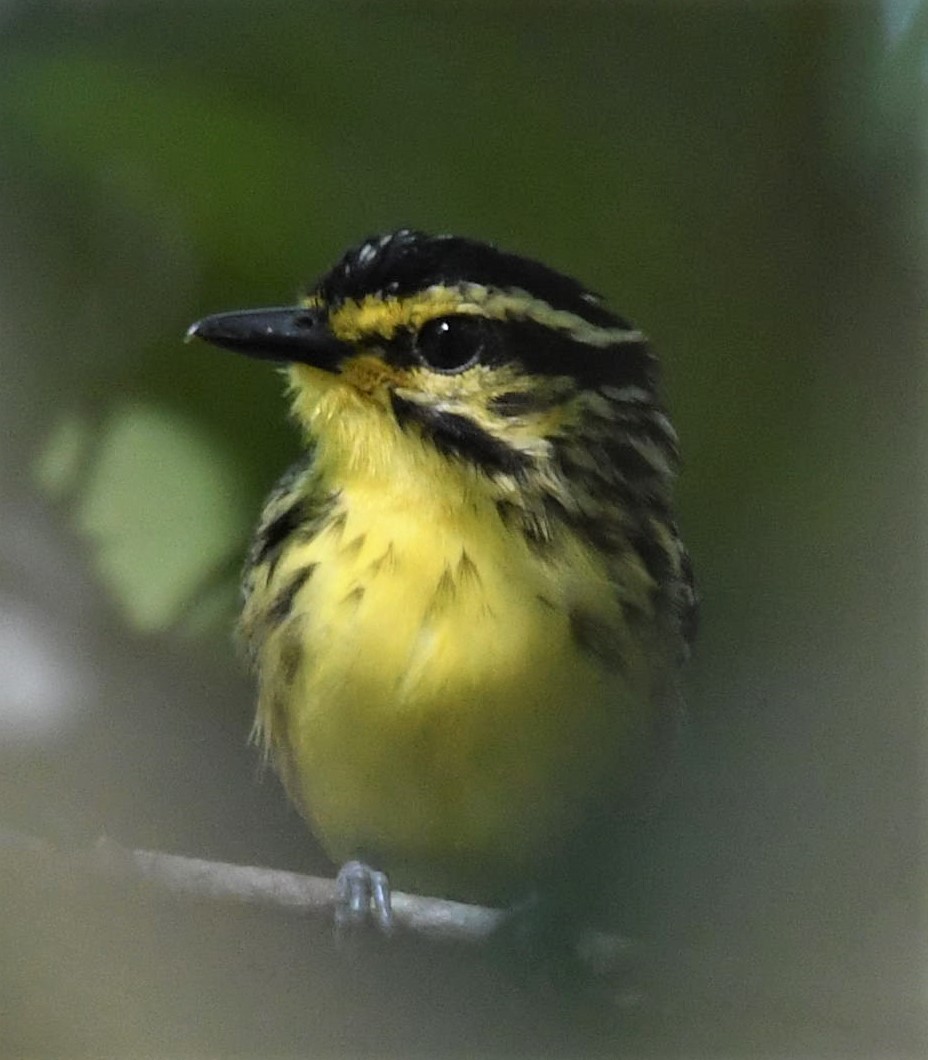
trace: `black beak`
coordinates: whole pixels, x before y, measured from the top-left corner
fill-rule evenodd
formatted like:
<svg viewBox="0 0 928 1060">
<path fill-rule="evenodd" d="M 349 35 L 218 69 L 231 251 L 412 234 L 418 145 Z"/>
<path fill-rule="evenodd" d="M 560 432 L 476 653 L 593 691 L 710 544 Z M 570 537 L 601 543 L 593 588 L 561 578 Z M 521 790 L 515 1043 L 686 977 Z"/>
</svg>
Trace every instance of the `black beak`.
<svg viewBox="0 0 928 1060">
<path fill-rule="evenodd" d="M 353 349 L 333 336 L 328 327 L 324 312 L 318 309 L 297 307 L 281 307 L 215 314 L 196 322 L 187 331 L 186 340 L 196 337 L 215 345 L 259 358 L 282 362 L 299 362 L 330 371 L 336 371 L 340 363 Z"/>
</svg>

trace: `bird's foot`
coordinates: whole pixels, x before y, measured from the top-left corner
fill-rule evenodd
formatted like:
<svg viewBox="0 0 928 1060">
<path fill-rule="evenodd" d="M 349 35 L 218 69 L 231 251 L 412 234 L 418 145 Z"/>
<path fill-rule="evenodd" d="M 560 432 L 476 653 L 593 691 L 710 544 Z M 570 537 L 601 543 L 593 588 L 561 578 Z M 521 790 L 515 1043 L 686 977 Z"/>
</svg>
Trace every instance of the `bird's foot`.
<svg viewBox="0 0 928 1060">
<path fill-rule="evenodd" d="M 395 929 L 389 880 L 385 873 L 374 869 L 362 862 L 354 860 L 346 863 L 340 868 L 336 878 L 336 894 L 335 921 L 336 935 L 342 939 L 369 925 L 374 925 L 382 935 L 390 935 Z"/>
</svg>

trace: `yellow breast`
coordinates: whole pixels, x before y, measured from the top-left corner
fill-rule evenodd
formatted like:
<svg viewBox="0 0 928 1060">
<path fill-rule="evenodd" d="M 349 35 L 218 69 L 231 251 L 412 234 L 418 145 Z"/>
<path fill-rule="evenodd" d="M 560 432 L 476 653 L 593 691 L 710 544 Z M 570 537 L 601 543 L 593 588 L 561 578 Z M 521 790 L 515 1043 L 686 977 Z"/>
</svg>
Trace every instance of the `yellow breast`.
<svg viewBox="0 0 928 1060">
<path fill-rule="evenodd" d="M 338 514 L 313 540 L 291 544 L 278 561 L 274 582 L 282 584 L 309 569 L 287 621 L 267 640 L 260 666 L 262 723 L 287 760 L 288 784 L 334 859 L 364 856 L 381 864 L 402 887 L 483 899 L 505 894 L 532 863 L 578 828 L 591 803 L 613 797 L 634 775 L 650 687 L 643 653 L 625 626 L 603 571 L 579 542 L 567 542 L 554 557 L 538 558 L 520 537 L 507 531 L 492 505 L 468 498 L 455 505 L 422 493 L 406 502 L 361 488 L 343 490 Z M 621 669 L 608 669 L 577 642 L 577 616 L 594 616 L 624 643 Z"/>
</svg>

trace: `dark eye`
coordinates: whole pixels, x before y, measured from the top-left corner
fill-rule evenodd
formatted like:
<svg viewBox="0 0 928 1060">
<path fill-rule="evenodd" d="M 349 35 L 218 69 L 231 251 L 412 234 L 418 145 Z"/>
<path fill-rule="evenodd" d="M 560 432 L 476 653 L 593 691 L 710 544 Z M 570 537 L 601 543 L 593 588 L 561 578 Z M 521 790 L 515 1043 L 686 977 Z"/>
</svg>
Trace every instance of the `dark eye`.
<svg viewBox="0 0 928 1060">
<path fill-rule="evenodd" d="M 465 370 L 478 362 L 486 343 L 485 321 L 482 317 L 460 315 L 433 319 L 425 323 L 419 331 L 416 341 L 416 352 L 427 367 L 439 372 L 454 373 Z"/>
</svg>

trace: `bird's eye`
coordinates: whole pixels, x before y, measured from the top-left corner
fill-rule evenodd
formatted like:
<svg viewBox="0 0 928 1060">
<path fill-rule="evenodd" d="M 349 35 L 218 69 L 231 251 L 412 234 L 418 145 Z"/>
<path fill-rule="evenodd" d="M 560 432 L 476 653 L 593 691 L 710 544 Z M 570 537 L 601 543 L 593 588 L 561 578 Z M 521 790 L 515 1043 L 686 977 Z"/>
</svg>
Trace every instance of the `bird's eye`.
<svg viewBox="0 0 928 1060">
<path fill-rule="evenodd" d="M 435 371 L 447 373 L 461 372 L 477 363 L 486 344 L 485 319 L 475 316 L 458 315 L 433 319 L 425 323 L 419 331 L 416 341 L 416 351 L 424 365 Z"/>
</svg>

